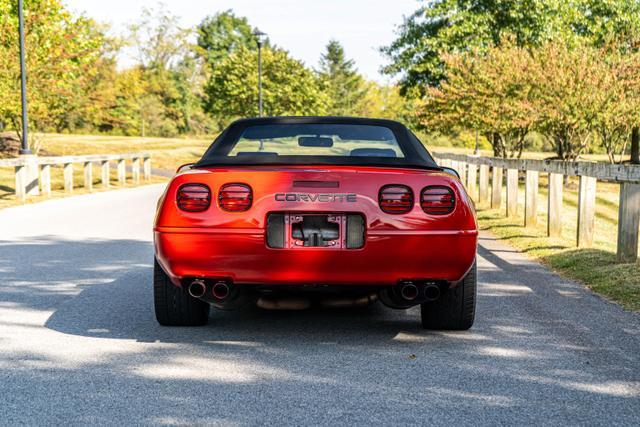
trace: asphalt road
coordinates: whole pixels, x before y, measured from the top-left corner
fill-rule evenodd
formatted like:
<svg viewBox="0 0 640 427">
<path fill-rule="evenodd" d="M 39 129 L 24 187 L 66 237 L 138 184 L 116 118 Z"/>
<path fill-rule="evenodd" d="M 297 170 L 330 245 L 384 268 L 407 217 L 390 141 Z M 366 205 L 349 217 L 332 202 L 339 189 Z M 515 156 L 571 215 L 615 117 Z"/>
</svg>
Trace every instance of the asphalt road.
<svg viewBox="0 0 640 427">
<path fill-rule="evenodd" d="M 151 279 L 152 262 L 151 221 L 161 185 L 68 198 L 0 211 L 0 424 L 149 424 L 153 423 L 242 424 L 434 424 L 438 425 L 519 424 L 640 424 L 640 317 L 601 299 L 579 285 L 566 281 L 488 236 L 482 236 L 479 252 L 479 297 L 476 325 L 468 332 L 443 333 L 420 330 L 418 310 L 394 311 L 378 305 L 365 309 L 264 312 L 254 308 L 236 312 L 213 312 L 208 326 L 200 328 L 162 328 L 155 322 L 152 306 Z"/>
</svg>

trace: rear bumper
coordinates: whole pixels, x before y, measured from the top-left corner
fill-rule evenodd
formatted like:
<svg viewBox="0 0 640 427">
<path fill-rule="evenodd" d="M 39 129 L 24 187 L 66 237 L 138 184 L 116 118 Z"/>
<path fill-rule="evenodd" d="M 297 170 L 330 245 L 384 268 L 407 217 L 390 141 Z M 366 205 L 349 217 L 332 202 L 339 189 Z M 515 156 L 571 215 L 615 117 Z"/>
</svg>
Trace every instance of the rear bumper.
<svg viewBox="0 0 640 427">
<path fill-rule="evenodd" d="M 386 286 L 395 284 L 402 279 L 434 279 L 454 282 L 463 278 L 474 262 L 478 237 L 476 230 L 460 231 L 379 231 L 367 233 L 365 246 L 360 249 L 328 250 L 323 248 L 285 249 L 271 249 L 266 246 L 264 229 L 219 229 L 158 227 L 154 234 L 156 257 L 176 285 L 181 279 L 191 277 L 230 278 L 236 284 L 291 285 L 321 284 L 330 285 L 375 285 Z"/>
</svg>

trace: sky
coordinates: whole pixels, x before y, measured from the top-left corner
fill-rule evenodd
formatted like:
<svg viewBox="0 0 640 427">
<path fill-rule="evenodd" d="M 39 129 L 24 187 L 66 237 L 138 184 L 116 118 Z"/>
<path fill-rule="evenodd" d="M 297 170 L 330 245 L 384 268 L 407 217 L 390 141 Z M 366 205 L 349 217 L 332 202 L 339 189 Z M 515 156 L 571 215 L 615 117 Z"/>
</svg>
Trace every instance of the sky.
<svg viewBox="0 0 640 427">
<path fill-rule="evenodd" d="M 301 60 L 308 66 L 316 68 L 321 54 L 329 40 L 334 39 L 342 43 L 348 58 L 354 59 L 359 72 L 369 79 L 383 83 L 389 81 L 389 77 L 381 75 L 379 70 L 387 61 L 377 49 L 393 41 L 397 26 L 420 6 L 419 0 L 234 0 L 163 0 L 162 2 L 170 12 L 180 17 L 183 27 L 197 26 L 205 16 L 231 9 L 238 15 L 247 17 L 251 25 L 268 34 L 271 41 L 280 47 L 289 51 L 293 57 Z M 63 0 L 72 11 L 85 14 L 100 22 L 109 23 L 115 32 L 122 31 L 139 18 L 143 8 L 156 6 L 159 0 Z M 123 57 L 121 62 L 125 63 L 129 60 Z"/>
</svg>

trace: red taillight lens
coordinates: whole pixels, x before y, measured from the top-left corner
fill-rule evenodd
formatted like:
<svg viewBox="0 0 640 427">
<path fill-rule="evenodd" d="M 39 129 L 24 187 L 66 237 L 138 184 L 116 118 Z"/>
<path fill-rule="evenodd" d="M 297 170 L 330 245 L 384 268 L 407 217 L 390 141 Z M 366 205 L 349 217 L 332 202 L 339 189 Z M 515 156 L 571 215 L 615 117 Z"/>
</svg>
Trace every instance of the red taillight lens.
<svg viewBox="0 0 640 427">
<path fill-rule="evenodd" d="M 435 215 L 442 215 L 451 213 L 455 207 L 455 196 L 451 188 L 444 186 L 430 186 L 423 189 L 421 195 L 421 206 L 425 213 Z"/>
<path fill-rule="evenodd" d="M 252 202 L 252 190 L 248 185 L 242 184 L 225 184 L 220 190 L 218 200 L 220 207 L 224 210 L 232 212 L 240 212 L 248 210 L 251 206 Z"/>
<path fill-rule="evenodd" d="M 412 190 L 408 187 L 403 185 L 387 185 L 382 188 L 379 193 L 379 206 L 383 212 L 391 214 L 401 214 L 409 212 L 412 209 L 414 201 Z"/>
<path fill-rule="evenodd" d="M 189 212 L 201 212 L 206 210 L 209 208 L 211 201 L 211 194 L 209 188 L 203 184 L 185 184 L 178 189 L 177 196 L 177 205 L 181 210 Z"/>
</svg>

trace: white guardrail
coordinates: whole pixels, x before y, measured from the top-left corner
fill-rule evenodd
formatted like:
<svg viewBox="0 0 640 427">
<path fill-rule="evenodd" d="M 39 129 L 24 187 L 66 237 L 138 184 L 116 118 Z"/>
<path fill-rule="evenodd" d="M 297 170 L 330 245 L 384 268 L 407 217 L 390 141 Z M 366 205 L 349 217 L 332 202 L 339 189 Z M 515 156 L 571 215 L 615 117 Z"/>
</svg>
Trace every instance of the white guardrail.
<svg viewBox="0 0 640 427">
<path fill-rule="evenodd" d="M 82 164 L 84 172 L 84 188 L 91 191 L 93 187 L 93 165 L 96 164 L 100 167 L 101 187 L 110 188 L 110 164 L 115 163 L 117 171 L 118 183 L 122 186 L 126 184 L 126 161 L 131 160 L 132 182 L 139 185 L 141 176 L 140 170 L 142 165 L 144 180 L 148 181 L 151 177 L 151 155 L 147 153 L 128 153 L 126 154 L 92 155 L 45 157 L 30 155 L 7 159 L 0 159 L 0 167 L 15 167 L 15 193 L 17 197 L 23 200 L 32 195 L 37 195 L 41 192 L 47 196 L 51 196 L 51 167 L 62 167 L 64 179 L 64 188 L 66 192 L 72 193 L 74 187 L 73 164 Z"/>
<path fill-rule="evenodd" d="M 432 153 L 439 164 L 457 170 L 470 195 L 477 196 L 479 203 L 490 203 L 491 207 L 499 208 L 501 204 L 504 171 L 506 170 L 506 214 L 508 218 L 517 214 L 518 183 L 520 171 L 525 173 L 525 207 L 524 226 L 532 226 L 537 223 L 538 173 L 547 173 L 549 178 L 547 235 L 552 236 L 559 236 L 562 228 L 563 176 L 579 176 L 579 199 L 578 206 L 577 247 L 589 247 L 593 244 L 597 180 L 620 182 L 620 198 L 618 218 L 617 257 L 618 262 L 635 262 L 638 257 L 638 246 L 640 222 L 640 165 L 618 165 L 590 162 L 565 162 L 549 160 L 508 159 L 446 153 Z"/>
</svg>

